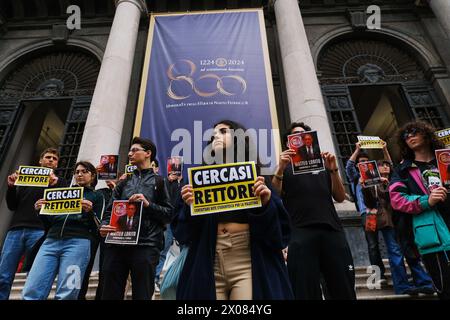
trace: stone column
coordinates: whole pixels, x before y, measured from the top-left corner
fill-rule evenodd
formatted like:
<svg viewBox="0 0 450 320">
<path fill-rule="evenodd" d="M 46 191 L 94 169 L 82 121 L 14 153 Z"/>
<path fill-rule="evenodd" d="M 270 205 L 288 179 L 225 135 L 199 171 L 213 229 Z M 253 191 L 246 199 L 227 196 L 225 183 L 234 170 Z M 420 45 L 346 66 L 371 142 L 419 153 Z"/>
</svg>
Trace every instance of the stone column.
<svg viewBox="0 0 450 320">
<path fill-rule="evenodd" d="M 304 122 L 317 131 L 320 142 L 321 150 L 335 153 L 331 132 L 324 103 L 308 41 L 297 0 L 275 0 L 274 7 L 278 32 L 288 100 L 290 116 L 292 122 Z"/>
<path fill-rule="evenodd" d="M 116 10 L 112 26 L 103 58 L 81 143 L 77 160 L 87 160 L 98 166 L 101 154 L 118 154 L 121 139 L 133 63 L 140 19 L 142 14 L 147 14 L 147 8 L 144 0 L 116 0 Z"/>
<path fill-rule="evenodd" d="M 450 40 L 450 1 L 448 0 L 429 0 L 428 3 L 439 22 L 443 28 L 447 36 Z"/>
</svg>

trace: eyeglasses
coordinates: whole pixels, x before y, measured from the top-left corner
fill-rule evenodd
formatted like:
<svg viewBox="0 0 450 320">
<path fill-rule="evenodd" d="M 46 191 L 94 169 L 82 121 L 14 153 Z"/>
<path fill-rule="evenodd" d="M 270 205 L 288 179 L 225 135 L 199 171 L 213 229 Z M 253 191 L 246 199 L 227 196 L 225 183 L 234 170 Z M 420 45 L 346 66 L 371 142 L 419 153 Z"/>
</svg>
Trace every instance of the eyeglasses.
<svg viewBox="0 0 450 320">
<path fill-rule="evenodd" d="M 90 173 L 90 172 L 84 169 L 80 170 L 76 170 L 75 172 L 75 175 L 80 175 L 78 174 L 86 175 L 84 174 Z"/>
<path fill-rule="evenodd" d="M 403 140 L 405 140 L 406 141 L 410 135 L 413 137 L 420 132 L 421 132 L 421 130 L 416 128 L 412 128 L 410 129 L 405 131 L 402 135 Z"/>
<path fill-rule="evenodd" d="M 133 148 L 129 150 L 129 153 L 135 153 L 139 151 L 145 151 L 145 149 L 137 148 Z"/>
</svg>

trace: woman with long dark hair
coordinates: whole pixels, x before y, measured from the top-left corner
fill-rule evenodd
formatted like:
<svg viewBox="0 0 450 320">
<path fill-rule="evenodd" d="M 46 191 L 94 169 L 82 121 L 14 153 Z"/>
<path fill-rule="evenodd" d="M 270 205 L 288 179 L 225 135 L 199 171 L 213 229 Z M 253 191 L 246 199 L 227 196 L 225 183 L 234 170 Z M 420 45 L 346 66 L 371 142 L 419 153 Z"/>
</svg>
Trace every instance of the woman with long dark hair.
<svg viewBox="0 0 450 320">
<path fill-rule="evenodd" d="M 191 216 L 189 205 L 193 202 L 193 189 L 191 185 L 182 187 L 181 196 L 184 203 L 173 224 L 175 238 L 181 243 L 189 246 L 189 251 L 179 281 L 177 291 L 177 299 L 207 299 L 230 300 L 255 299 L 293 299 L 282 249 L 286 247 L 290 238 L 290 229 L 288 215 L 279 197 L 268 188 L 263 177 L 259 176 L 253 188 L 254 194 L 261 198 L 262 207 L 200 216 Z M 214 133 L 210 143 L 214 163 L 227 163 L 241 161 L 257 161 L 256 155 L 252 155 L 252 145 L 249 138 L 242 135 L 245 130 L 241 125 L 229 120 L 223 120 L 214 125 Z"/>
<path fill-rule="evenodd" d="M 98 227 L 103 208 L 103 196 L 94 190 L 97 183 L 97 173 L 95 168 L 90 162 L 81 161 L 76 163 L 74 172 L 75 186 L 83 187 L 82 213 L 52 216 L 47 217 L 50 226 L 45 240 L 38 252 L 25 284 L 22 295 L 24 300 L 44 300 L 48 298 L 54 279 L 58 276 L 56 288 L 55 299 L 60 300 L 77 300 L 85 273 L 91 257 L 91 241 L 98 241 Z M 35 205 L 35 209 L 40 210 L 41 206 L 46 203 L 44 199 L 39 199 Z"/>
</svg>

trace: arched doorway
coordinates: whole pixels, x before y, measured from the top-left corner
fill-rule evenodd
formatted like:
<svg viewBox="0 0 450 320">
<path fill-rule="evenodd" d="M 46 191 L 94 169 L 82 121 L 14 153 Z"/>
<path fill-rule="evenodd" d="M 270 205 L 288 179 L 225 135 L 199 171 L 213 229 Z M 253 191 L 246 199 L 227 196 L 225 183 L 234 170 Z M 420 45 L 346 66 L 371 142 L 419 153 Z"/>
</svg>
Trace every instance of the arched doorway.
<svg viewBox="0 0 450 320">
<path fill-rule="evenodd" d="M 354 150 L 354 146 L 357 141 L 357 135 L 376 135 L 388 142 L 389 149 L 395 160 L 399 160 L 399 152 L 395 142 L 394 135 L 398 127 L 411 120 L 418 119 L 430 122 L 438 129 L 447 127 L 449 123 L 447 116 L 439 99 L 431 83 L 425 75 L 427 67 L 423 65 L 414 52 L 408 50 L 406 45 L 397 43 L 386 38 L 361 38 L 352 34 L 330 41 L 321 51 L 318 57 L 317 66 L 319 78 L 329 118 L 331 129 L 342 169 Z M 375 150 L 371 156 L 375 158 L 380 156 Z"/>
<path fill-rule="evenodd" d="M 100 68 L 100 61 L 89 53 L 77 50 L 66 50 L 49 50 L 36 52 L 16 62 L 7 75 L 0 83 L 0 160 L 10 169 L 18 164 L 32 163 L 36 161 L 41 151 L 50 146 L 58 146 L 61 153 L 60 165 L 61 175 L 68 177 L 76 160 L 92 96 Z M 9 154 L 17 154 L 13 159 L 6 156 Z"/>
</svg>

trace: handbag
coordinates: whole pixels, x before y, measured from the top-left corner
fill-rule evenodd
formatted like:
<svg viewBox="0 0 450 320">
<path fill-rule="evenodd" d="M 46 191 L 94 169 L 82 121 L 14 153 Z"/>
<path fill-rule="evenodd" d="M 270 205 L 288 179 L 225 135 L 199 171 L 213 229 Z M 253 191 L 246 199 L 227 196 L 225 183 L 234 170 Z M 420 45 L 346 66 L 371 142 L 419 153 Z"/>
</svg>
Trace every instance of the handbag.
<svg viewBox="0 0 450 320">
<path fill-rule="evenodd" d="M 165 273 L 161 283 L 160 292 L 160 296 L 162 300 L 176 300 L 176 294 L 179 278 L 184 266 L 185 261 L 188 254 L 189 248 L 187 246 L 182 248 L 180 254 L 170 266 Z"/>
</svg>

